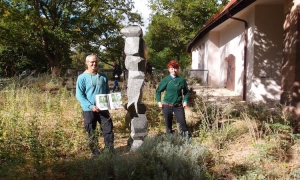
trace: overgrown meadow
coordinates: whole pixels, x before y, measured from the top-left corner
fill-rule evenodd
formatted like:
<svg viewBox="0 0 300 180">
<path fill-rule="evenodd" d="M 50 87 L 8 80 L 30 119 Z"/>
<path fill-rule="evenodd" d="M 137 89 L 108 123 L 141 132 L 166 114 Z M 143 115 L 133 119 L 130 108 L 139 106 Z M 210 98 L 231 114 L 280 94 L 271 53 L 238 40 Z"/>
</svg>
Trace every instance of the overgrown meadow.
<svg viewBox="0 0 300 180">
<path fill-rule="evenodd" d="M 135 152 L 129 151 L 128 141 L 130 134 L 127 121 L 125 123 L 126 110 L 122 109 L 111 111 L 115 127 L 115 153 L 103 152 L 98 158 L 91 158 L 84 129 L 80 106 L 75 96 L 74 81 L 47 76 L 29 77 L 20 82 L 16 79 L 5 79 L 0 81 L 0 179 L 113 179 L 198 179 L 283 179 L 287 180 L 300 179 L 300 135 L 295 127 L 298 122 L 282 112 L 282 106 L 276 105 L 270 107 L 259 104 L 248 104 L 228 99 L 216 99 L 209 101 L 209 95 L 202 96 L 192 92 L 191 105 L 186 111 L 188 125 L 193 135 L 191 140 L 187 141 L 176 134 L 170 136 L 164 135 L 164 123 L 161 112 L 154 101 L 155 83 L 146 82 L 143 91 L 143 102 L 147 105 L 148 136 L 140 148 Z M 99 145 L 103 148 L 101 132 L 99 129 Z M 126 93 L 123 93 L 124 104 L 126 102 Z"/>
</svg>

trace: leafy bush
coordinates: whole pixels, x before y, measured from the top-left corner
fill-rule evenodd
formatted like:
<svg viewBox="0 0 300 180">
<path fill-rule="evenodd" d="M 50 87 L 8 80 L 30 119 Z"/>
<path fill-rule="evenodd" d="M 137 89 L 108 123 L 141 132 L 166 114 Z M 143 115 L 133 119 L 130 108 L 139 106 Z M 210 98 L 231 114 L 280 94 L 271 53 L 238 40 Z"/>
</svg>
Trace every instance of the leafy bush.
<svg viewBox="0 0 300 180">
<path fill-rule="evenodd" d="M 138 150 L 137 153 L 142 155 L 151 164 L 152 161 L 157 169 L 154 171 L 156 172 L 154 180 L 155 179 L 206 179 L 207 174 L 207 170 L 206 166 L 210 158 L 210 154 L 207 148 L 196 142 L 190 144 L 183 138 L 176 133 L 172 135 L 163 135 L 152 138 L 146 138 L 142 145 Z"/>
</svg>

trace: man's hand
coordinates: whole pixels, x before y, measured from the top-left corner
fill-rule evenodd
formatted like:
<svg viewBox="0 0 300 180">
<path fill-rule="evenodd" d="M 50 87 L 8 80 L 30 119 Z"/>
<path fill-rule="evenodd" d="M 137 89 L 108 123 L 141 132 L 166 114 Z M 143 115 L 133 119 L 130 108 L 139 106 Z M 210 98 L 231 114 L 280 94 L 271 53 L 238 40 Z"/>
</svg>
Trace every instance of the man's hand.
<svg viewBox="0 0 300 180">
<path fill-rule="evenodd" d="M 100 111 L 98 107 L 97 106 L 93 106 L 92 111 L 95 112 L 99 112 Z"/>
</svg>

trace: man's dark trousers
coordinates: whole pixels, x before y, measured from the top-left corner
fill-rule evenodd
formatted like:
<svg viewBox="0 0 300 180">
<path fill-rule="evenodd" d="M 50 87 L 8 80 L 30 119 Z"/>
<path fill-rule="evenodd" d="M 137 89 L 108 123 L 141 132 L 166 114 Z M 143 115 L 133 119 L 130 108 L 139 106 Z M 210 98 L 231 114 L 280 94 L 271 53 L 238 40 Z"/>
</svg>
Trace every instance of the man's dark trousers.
<svg viewBox="0 0 300 180">
<path fill-rule="evenodd" d="M 98 136 L 95 131 L 96 130 L 97 122 L 100 124 L 101 129 L 104 139 L 105 144 L 105 148 L 110 148 L 108 149 L 113 150 L 114 142 L 113 123 L 109 112 L 110 111 L 104 110 L 99 112 L 85 111 L 83 113 L 85 130 L 88 132 L 89 142 L 89 146 L 93 154 L 97 154 L 99 153 L 98 140 Z"/>
</svg>

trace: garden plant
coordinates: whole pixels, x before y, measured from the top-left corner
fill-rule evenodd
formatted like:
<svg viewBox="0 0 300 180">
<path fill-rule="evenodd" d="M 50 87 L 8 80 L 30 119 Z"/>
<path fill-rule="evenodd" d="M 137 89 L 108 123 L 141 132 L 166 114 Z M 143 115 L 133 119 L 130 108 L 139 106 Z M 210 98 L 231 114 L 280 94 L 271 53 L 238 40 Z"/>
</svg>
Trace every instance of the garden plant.
<svg viewBox="0 0 300 180">
<path fill-rule="evenodd" d="M 25 79 L 21 83 L 14 79 L 6 79 L 0 93 L 0 179 L 157 179 L 246 179 L 282 179 L 289 180 L 300 179 L 300 135 L 296 128 L 297 121 L 282 111 L 282 105 L 276 104 L 271 107 L 261 104 L 245 103 L 222 97 L 215 97 L 214 101 L 208 101 L 210 95 L 202 95 L 201 91 L 192 95 L 190 102 L 194 102 L 186 109 L 188 125 L 193 136 L 188 142 L 176 133 L 172 135 L 164 135 L 164 120 L 154 98 L 155 88 L 155 81 L 146 81 L 143 90 L 143 101 L 146 105 L 147 109 L 146 113 L 148 121 L 148 135 L 139 149 L 134 152 L 130 151 L 130 129 L 125 121 L 126 109 L 110 110 L 114 120 L 115 142 L 115 153 L 103 152 L 98 158 L 91 158 L 84 129 L 80 106 L 74 94 L 74 82 L 45 75 Z M 126 104 L 126 94 L 123 92 L 123 100 Z M 98 142 L 103 145 L 100 137 Z"/>
</svg>

